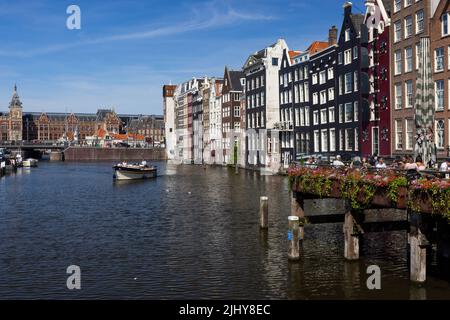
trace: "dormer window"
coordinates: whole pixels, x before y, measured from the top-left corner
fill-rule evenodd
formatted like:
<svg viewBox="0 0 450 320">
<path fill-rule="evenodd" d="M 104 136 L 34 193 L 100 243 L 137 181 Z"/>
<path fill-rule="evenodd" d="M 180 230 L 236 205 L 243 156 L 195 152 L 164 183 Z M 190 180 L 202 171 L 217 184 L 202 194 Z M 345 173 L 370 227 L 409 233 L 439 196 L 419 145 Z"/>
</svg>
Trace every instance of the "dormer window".
<svg viewBox="0 0 450 320">
<path fill-rule="evenodd" d="M 351 32 L 350 29 L 346 29 L 345 32 L 345 40 L 346 42 L 350 41 Z"/>
</svg>

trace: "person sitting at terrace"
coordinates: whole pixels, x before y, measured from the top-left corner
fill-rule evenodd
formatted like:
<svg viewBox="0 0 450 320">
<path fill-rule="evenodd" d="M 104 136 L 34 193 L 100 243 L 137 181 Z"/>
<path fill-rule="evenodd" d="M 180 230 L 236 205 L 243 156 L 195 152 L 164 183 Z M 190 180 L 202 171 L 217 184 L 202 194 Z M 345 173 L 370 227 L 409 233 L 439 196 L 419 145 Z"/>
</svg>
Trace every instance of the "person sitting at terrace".
<svg viewBox="0 0 450 320">
<path fill-rule="evenodd" d="M 368 169 L 366 168 L 370 168 L 371 166 L 371 165 L 368 161 L 366 157 L 363 157 L 362 160 L 362 167 Z"/>
<path fill-rule="evenodd" d="M 336 167 L 342 167 L 346 165 L 341 161 L 341 156 L 339 155 L 337 155 L 335 160 L 332 163 L 333 166 Z"/>
<path fill-rule="evenodd" d="M 412 157 L 410 157 L 408 156 L 406 160 L 406 164 L 404 166 L 404 170 L 417 170 L 417 164 L 413 161 Z"/>
<path fill-rule="evenodd" d="M 442 172 L 448 172 L 449 170 L 450 159 L 447 159 L 447 160 L 443 162 L 440 166 L 439 171 Z"/>
<path fill-rule="evenodd" d="M 362 166 L 361 158 L 359 156 L 355 156 L 353 159 L 353 160 L 350 165 L 350 168 L 361 168 Z"/>
<path fill-rule="evenodd" d="M 385 163 L 383 158 L 380 157 L 376 165 L 376 168 L 379 169 L 383 169 L 387 168 L 386 163 Z"/>
<path fill-rule="evenodd" d="M 418 171 L 422 171 L 426 170 L 426 166 L 425 166 L 421 157 L 419 155 L 416 159 L 417 169 Z"/>
</svg>

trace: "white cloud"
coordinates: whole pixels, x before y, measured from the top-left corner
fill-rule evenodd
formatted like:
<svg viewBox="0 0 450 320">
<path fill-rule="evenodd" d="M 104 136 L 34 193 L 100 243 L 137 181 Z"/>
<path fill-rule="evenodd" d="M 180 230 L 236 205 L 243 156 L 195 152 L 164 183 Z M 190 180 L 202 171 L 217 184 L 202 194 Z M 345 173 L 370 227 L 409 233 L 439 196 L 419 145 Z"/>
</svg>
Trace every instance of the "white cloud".
<svg viewBox="0 0 450 320">
<path fill-rule="evenodd" d="M 168 25 L 148 30 L 111 35 L 107 35 L 100 37 L 89 39 L 85 39 L 69 43 L 49 45 L 44 47 L 32 49 L 22 50 L 5 49 L 0 50 L 0 56 L 9 56 L 25 58 L 29 58 L 40 55 L 63 51 L 84 46 L 114 42 L 147 39 L 181 34 L 189 32 L 221 27 L 237 23 L 243 21 L 262 21 L 273 20 L 275 17 L 254 13 L 237 12 L 229 6 L 221 7 L 218 2 L 211 2 L 203 5 L 201 13 L 193 9 L 192 15 L 196 18 L 177 24 L 171 23 Z M 189 13 L 184 16 L 191 16 Z"/>
</svg>

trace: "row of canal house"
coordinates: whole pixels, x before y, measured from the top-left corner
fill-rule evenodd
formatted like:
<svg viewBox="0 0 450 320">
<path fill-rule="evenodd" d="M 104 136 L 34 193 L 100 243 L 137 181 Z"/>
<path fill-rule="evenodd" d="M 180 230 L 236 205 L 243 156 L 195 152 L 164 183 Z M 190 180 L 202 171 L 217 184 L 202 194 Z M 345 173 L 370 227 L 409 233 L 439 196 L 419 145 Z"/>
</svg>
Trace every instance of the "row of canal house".
<svg viewBox="0 0 450 320">
<path fill-rule="evenodd" d="M 339 155 L 346 159 L 356 156 L 380 155 L 385 157 L 412 154 L 415 140 L 414 103 L 421 37 L 431 37 L 431 52 L 435 85 L 436 114 L 435 139 L 440 159 L 449 155 L 450 128 L 450 15 L 449 0 L 366 0 L 366 14 L 354 13 L 350 1 L 343 5 L 344 16 L 340 30 L 334 26 L 329 30 L 328 41 L 315 41 L 302 51 L 290 50 L 283 39 L 250 55 L 239 71 L 226 67 L 222 78 L 194 78 L 182 84 L 164 87 L 164 97 L 168 158 L 188 163 L 233 164 L 236 160 L 240 166 L 272 172 L 311 155 L 332 159 Z"/>
</svg>

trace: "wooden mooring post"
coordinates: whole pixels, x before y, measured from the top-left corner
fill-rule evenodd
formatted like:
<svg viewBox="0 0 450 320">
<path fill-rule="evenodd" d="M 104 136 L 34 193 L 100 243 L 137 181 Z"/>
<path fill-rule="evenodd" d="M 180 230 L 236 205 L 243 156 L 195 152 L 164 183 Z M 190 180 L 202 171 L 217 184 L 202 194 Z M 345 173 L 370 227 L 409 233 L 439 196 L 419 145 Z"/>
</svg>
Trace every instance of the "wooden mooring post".
<svg viewBox="0 0 450 320">
<path fill-rule="evenodd" d="M 263 229 L 268 229 L 268 197 L 264 196 L 262 197 L 260 197 L 260 228 Z"/>
<path fill-rule="evenodd" d="M 304 201 L 303 197 L 299 196 L 299 194 L 295 192 L 293 192 L 291 200 L 291 216 L 295 216 L 299 218 L 299 240 L 303 240 L 304 238 L 304 220 L 305 216 L 304 207 Z"/>
<path fill-rule="evenodd" d="M 345 214 L 343 229 L 344 235 L 344 258 L 351 261 L 359 259 L 359 238 L 362 233 L 362 231 L 356 221 L 353 213 L 350 209 Z"/>
<path fill-rule="evenodd" d="M 300 254 L 299 233 L 299 217 L 295 216 L 289 216 L 288 221 L 289 221 L 288 232 L 288 240 L 289 244 L 288 255 L 288 259 L 293 261 L 301 259 L 300 258 Z"/>
<path fill-rule="evenodd" d="M 409 243 L 410 247 L 410 280 L 417 283 L 422 283 L 426 281 L 427 248 L 428 248 L 430 244 L 427 239 L 424 233 L 427 227 L 426 223 L 424 223 L 422 215 L 414 213 L 409 213 L 410 221 Z"/>
</svg>

